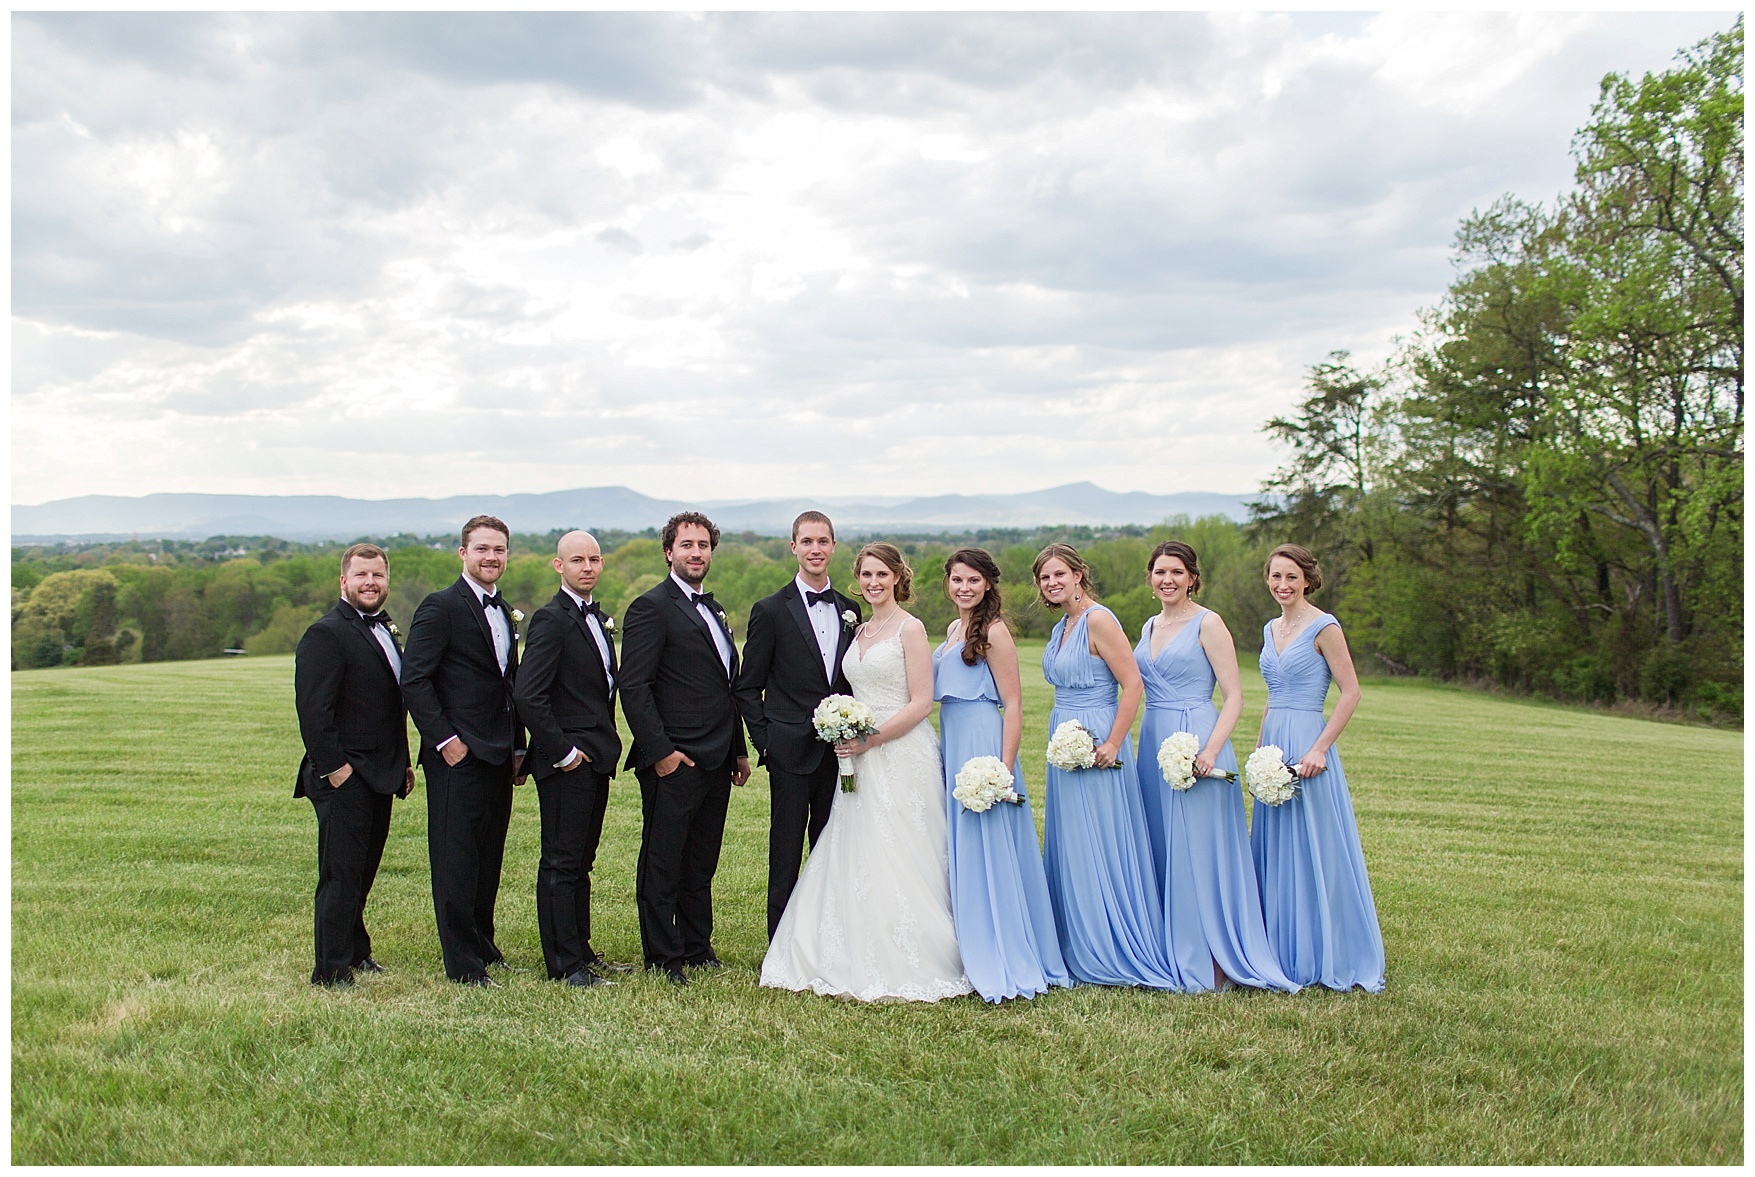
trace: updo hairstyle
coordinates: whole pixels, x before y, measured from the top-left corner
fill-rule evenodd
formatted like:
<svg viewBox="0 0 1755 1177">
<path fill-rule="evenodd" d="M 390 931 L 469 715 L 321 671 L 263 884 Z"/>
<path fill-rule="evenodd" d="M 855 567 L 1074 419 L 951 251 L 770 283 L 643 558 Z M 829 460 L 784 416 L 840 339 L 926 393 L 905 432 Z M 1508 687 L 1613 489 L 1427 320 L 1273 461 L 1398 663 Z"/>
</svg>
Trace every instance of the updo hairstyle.
<svg viewBox="0 0 1755 1177">
<path fill-rule="evenodd" d="M 894 575 L 894 599 L 899 605 L 912 599 L 912 569 L 899 549 L 893 544 L 883 541 L 876 541 L 864 545 L 856 554 L 853 565 L 856 582 L 858 573 L 864 559 L 870 556 L 885 565 Z"/>
<path fill-rule="evenodd" d="M 1153 550 L 1147 564 L 1148 574 L 1154 569 L 1157 559 L 1163 556 L 1168 556 L 1178 559 L 1192 576 L 1192 582 L 1186 593 L 1191 598 L 1198 593 L 1202 583 L 1198 567 L 1198 559 L 1193 547 L 1181 541 L 1170 540 L 1159 543 Z"/>
<path fill-rule="evenodd" d="M 1289 559 L 1298 566 L 1307 582 L 1306 597 L 1317 590 L 1324 584 L 1321 569 L 1315 555 L 1303 546 L 1291 543 L 1285 543 L 1278 546 L 1270 553 L 1264 568 L 1264 579 L 1271 569 L 1272 560 L 1281 557 Z"/>
</svg>

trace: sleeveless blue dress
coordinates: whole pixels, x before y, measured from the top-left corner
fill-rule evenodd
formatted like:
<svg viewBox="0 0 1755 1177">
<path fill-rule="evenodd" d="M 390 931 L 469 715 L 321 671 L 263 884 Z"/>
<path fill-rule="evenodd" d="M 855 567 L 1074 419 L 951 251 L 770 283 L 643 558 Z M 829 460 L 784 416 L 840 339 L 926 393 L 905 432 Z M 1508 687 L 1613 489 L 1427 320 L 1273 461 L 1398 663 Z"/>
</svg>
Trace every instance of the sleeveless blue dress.
<svg viewBox="0 0 1755 1177">
<path fill-rule="evenodd" d="M 1236 984 L 1295 992 L 1300 987 L 1285 976 L 1267 939 L 1245 817 L 1242 785 L 1214 777 L 1200 778 L 1187 790 L 1170 789 L 1157 764 L 1157 751 L 1166 738 L 1179 731 L 1191 732 L 1204 748 L 1220 716 L 1212 701 L 1217 678 L 1198 637 L 1207 610 L 1202 609 L 1153 659 L 1150 648 L 1157 617 L 1147 621 L 1134 655 L 1146 686 L 1139 772 L 1143 792 L 1162 816 L 1153 838 L 1154 862 L 1162 881 L 1168 955 L 1181 988 L 1195 992 L 1213 989 L 1213 962 Z M 1228 739 L 1215 759 L 1217 769 L 1238 772 L 1238 762 Z"/>
<path fill-rule="evenodd" d="M 1121 746 L 1118 769 L 1062 770 L 1048 765 L 1045 794 L 1045 866 L 1063 958 L 1074 981 L 1111 985 L 1177 989 L 1163 940 L 1163 917 L 1130 736 Z M 1064 617 L 1054 626 L 1043 660 L 1044 677 L 1056 688 L 1049 733 L 1067 720 L 1078 720 L 1100 742 L 1107 737 L 1117 713 L 1118 683 L 1104 661 L 1089 651 L 1088 618 L 1105 607 L 1093 605 L 1069 628 Z"/>
<path fill-rule="evenodd" d="M 1268 938 L 1286 975 L 1302 985 L 1316 984 L 1342 991 L 1358 986 L 1375 993 L 1384 986 L 1385 952 L 1339 749 L 1329 748 L 1324 772 L 1302 781 L 1299 794 L 1277 808 L 1254 803 L 1251 840 Z M 1281 652 L 1275 651 L 1271 621 L 1264 628 L 1260 668 L 1268 689 L 1268 708 L 1261 727 L 1261 743 L 1278 745 L 1293 764 L 1316 742 L 1325 725 L 1323 706 L 1331 678 L 1327 662 L 1313 644 L 1320 631 L 1339 622 L 1323 612 Z"/>
<path fill-rule="evenodd" d="M 1059 946 L 1043 861 L 1020 761 L 1014 768 L 1013 789 L 1027 800 L 1020 804 L 1001 803 L 980 814 L 969 811 L 951 795 L 959 769 L 974 756 L 1002 757 L 1003 721 L 998 690 L 985 659 L 969 667 L 962 659 L 963 641 L 946 642 L 934 651 L 934 697 L 939 701 L 949 833 L 949 865 L 952 911 L 965 973 L 983 999 L 993 1002 L 1041 994 L 1051 985 L 1071 985 Z"/>
</svg>

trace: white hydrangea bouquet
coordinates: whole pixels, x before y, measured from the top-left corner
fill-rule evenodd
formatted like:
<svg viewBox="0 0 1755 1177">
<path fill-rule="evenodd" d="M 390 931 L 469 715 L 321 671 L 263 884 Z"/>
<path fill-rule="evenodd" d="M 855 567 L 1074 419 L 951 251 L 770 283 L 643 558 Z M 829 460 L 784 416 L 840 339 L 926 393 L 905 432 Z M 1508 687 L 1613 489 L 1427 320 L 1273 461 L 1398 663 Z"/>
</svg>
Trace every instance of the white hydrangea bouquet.
<svg viewBox="0 0 1755 1177">
<path fill-rule="evenodd" d="M 879 729 L 874 714 L 867 705 L 849 695 L 831 694 L 823 699 L 816 707 L 812 717 L 813 726 L 819 739 L 831 745 L 853 740 L 873 734 Z M 842 792 L 855 792 L 856 785 L 853 761 L 849 758 L 837 756 Z"/>
<path fill-rule="evenodd" d="M 1171 789 L 1184 790 L 1191 788 L 1196 779 L 1194 762 L 1201 748 L 1193 733 L 1177 731 L 1162 742 L 1157 755 L 1157 762 L 1165 781 Z M 1213 771 L 1204 775 L 1234 782 L 1238 779 L 1235 773 L 1219 769 L 1215 766 Z"/>
<path fill-rule="evenodd" d="M 1067 771 L 1077 771 L 1095 767 L 1095 750 L 1097 742 L 1091 733 L 1077 720 L 1068 720 L 1056 728 L 1047 745 L 1047 762 L 1052 766 Z M 1120 768 L 1119 761 L 1106 767 Z"/>
<path fill-rule="evenodd" d="M 1013 774 L 999 757 L 988 755 L 974 757 L 967 761 L 957 773 L 952 796 L 971 812 L 984 812 L 997 803 L 1021 804 L 1022 799 L 1014 789 Z"/>
<path fill-rule="evenodd" d="M 1249 792 L 1266 806 L 1278 806 L 1292 799 L 1299 791 L 1297 773 L 1285 762 L 1283 749 L 1270 743 L 1257 748 L 1247 759 L 1244 770 L 1245 782 Z"/>
</svg>

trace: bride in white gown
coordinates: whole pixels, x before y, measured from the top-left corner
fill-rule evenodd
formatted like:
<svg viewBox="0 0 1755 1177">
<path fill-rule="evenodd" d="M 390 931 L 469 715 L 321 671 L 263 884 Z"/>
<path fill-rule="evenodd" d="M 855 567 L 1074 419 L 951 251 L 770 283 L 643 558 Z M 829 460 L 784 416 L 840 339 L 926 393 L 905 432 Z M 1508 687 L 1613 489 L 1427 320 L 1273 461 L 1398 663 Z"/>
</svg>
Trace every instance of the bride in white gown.
<svg viewBox="0 0 1755 1177">
<path fill-rule="evenodd" d="M 828 822 L 799 877 L 762 965 L 761 985 L 869 1001 L 890 1000 L 934 1001 L 974 991 L 962 968 L 950 904 L 944 788 L 938 741 L 928 717 L 934 692 L 930 648 L 923 624 L 899 607 L 909 596 L 911 573 L 897 548 L 877 542 L 862 548 L 854 563 L 862 593 L 874 610 L 842 662 L 855 696 L 872 708 L 880 726 L 876 734 L 837 751 L 855 753 L 856 792 L 837 794 Z"/>
</svg>

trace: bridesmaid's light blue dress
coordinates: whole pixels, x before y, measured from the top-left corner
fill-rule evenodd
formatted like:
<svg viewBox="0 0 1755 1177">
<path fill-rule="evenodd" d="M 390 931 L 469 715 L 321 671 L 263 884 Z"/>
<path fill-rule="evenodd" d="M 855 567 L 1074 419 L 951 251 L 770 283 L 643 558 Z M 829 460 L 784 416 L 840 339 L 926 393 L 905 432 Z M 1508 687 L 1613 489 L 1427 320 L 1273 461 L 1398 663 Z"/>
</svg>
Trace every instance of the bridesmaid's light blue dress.
<svg viewBox="0 0 1755 1177">
<path fill-rule="evenodd" d="M 1178 987 L 1165 951 L 1162 911 L 1130 737 L 1121 746 L 1118 769 L 1062 770 L 1048 765 L 1045 795 L 1045 865 L 1063 957 L 1072 977 L 1078 982 L 1171 989 Z M 1103 660 L 1089 651 L 1088 618 L 1106 608 L 1093 605 L 1069 628 L 1064 617 L 1054 627 L 1043 660 L 1044 676 L 1056 689 L 1049 733 L 1067 720 L 1079 720 L 1099 743 L 1106 738 L 1116 718 L 1119 684 Z"/>
<path fill-rule="evenodd" d="M 1202 609 L 1152 658 L 1152 637 L 1158 618 L 1148 620 L 1134 654 L 1146 687 L 1139 770 L 1142 789 L 1162 818 L 1154 834 L 1154 863 L 1163 884 L 1168 955 L 1181 988 L 1191 991 L 1212 990 L 1214 961 L 1238 985 L 1294 991 L 1299 987 L 1282 972 L 1267 938 L 1246 824 L 1241 785 L 1215 777 L 1200 778 L 1187 791 L 1168 788 L 1157 765 L 1157 751 L 1166 738 L 1179 731 L 1190 732 L 1204 748 L 1219 718 L 1212 700 L 1217 678 L 1198 637 L 1207 610 Z M 1236 772 L 1239 766 L 1229 739 L 1216 756 L 1216 768 Z"/>
<path fill-rule="evenodd" d="M 1294 981 L 1345 991 L 1356 985 L 1375 993 L 1384 986 L 1385 952 L 1339 749 L 1328 749 L 1325 771 L 1302 782 L 1297 796 L 1277 808 L 1254 803 L 1251 840 L 1268 936 L 1283 971 Z M 1271 621 L 1265 626 L 1260 668 L 1268 689 L 1268 708 L 1262 723 L 1261 743 L 1280 746 L 1288 763 L 1296 763 L 1316 741 L 1325 725 L 1323 708 L 1331 676 L 1326 660 L 1314 645 L 1317 634 L 1338 621 L 1322 612 L 1280 652 L 1275 651 Z"/>
<path fill-rule="evenodd" d="M 1027 799 L 1021 804 L 1001 803 L 982 813 L 970 812 L 951 795 L 959 769 L 974 756 L 1003 757 L 1003 718 L 996 684 L 985 658 L 970 667 L 962 658 L 963 641 L 943 643 L 934 653 L 934 694 L 939 701 L 949 825 L 949 867 L 953 916 L 965 973 L 983 998 L 992 1002 L 1044 993 L 1050 985 L 1072 984 L 1060 951 L 1042 856 L 1020 762 L 1014 766 L 1013 789 Z"/>
</svg>

